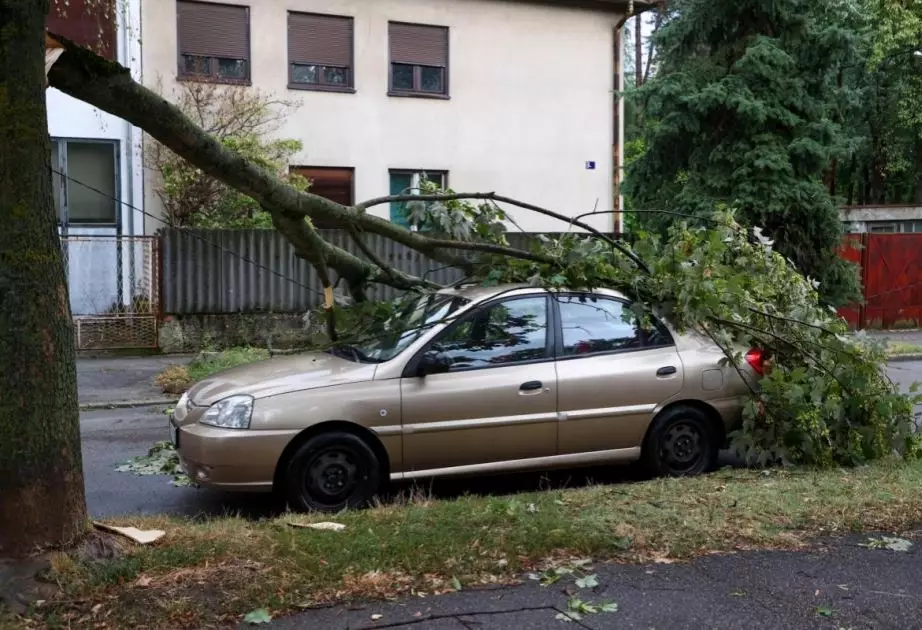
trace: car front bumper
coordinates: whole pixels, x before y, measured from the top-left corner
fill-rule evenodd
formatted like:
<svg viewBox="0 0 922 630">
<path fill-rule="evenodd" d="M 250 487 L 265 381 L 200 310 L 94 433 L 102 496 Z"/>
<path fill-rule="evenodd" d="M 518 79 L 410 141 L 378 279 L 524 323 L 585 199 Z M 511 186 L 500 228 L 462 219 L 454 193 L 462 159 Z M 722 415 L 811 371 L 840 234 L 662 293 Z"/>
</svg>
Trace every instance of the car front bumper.
<svg viewBox="0 0 922 630">
<path fill-rule="evenodd" d="M 194 484 L 204 487 L 233 491 L 267 492 L 272 490 L 275 473 L 279 458 L 290 441 L 297 435 L 298 431 L 264 431 L 245 429 L 238 430 L 213 427 L 196 422 L 179 424 L 173 415 L 170 420 L 170 438 L 178 452 L 181 466 Z"/>
</svg>

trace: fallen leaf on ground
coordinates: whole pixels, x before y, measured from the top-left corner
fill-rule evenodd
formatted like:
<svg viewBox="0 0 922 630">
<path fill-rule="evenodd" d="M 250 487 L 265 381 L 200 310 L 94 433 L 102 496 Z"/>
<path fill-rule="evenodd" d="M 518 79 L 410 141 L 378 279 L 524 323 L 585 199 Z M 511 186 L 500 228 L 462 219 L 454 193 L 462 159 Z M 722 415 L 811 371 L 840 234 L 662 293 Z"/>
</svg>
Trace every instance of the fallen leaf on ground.
<svg viewBox="0 0 922 630">
<path fill-rule="evenodd" d="M 867 543 L 862 546 L 874 549 L 887 549 L 892 551 L 903 552 L 909 551 L 912 546 L 912 542 L 903 538 L 883 536 L 879 538 L 869 538 Z"/>
<path fill-rule="evenodd" d="M 382 619 L 384 615 L 380 614 L 372 614 L 370 617 L 372 621 L 376 621 Z"/>
<path fill-rule="evenodd" d="M 154 542 L 165 536 L 165 531 L 161 530 L 140 530 L 134 527 L 119 527 L 93 521 L 93 526 L 99 529 L 120 535 L 128 538 L 140 544 L 149 544 Z"/>
<path fill-rule="evenodd" d="M 591 574 L 585 576 L 581 578 L 576 579 L 575 583 L 578 588 L 592 588 L 597 587 L 599 583 L 596 574 Z"/>
<path fill-rule="evenodd" d="M 261 608 L 252 611 L 246 614 L 243 619 L 244 623 L 254 625 L 270 623 L 272 619 L 272 617 L 266 609 Z"/>
</svg>

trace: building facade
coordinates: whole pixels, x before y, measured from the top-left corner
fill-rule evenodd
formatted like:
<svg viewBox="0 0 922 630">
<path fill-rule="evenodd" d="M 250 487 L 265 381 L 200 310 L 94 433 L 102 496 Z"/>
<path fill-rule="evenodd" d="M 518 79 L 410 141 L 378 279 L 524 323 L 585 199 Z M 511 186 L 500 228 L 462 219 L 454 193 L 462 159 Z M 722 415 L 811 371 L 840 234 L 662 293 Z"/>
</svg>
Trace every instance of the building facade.
<svg viewBox="0 0 922 630">
<path fill-rule="evenodd" d="M 609 212 L 617 201 L 619 101 L 618 40 L 628 0 L 225 0 L 221 3 L 186 0 L 145 0 L 142 5 L 143 81 L 169 97 L 182 81 L 207 81 L 247 86 L 300 102 L 300 107 L 282 124 L 277 136 L 302 140 L 303 146 L 292 165 L 312 181 L 313 191 L 345 204 L 416 188 L 421 176 L 457 191 L 493 191 L 573 216 L 597 211 L 584 220 L 604 231 L 617 231 L 619 219 Z M 512 209 L 509 214 L 525 231 L 562 231 L 568 225 L 534 213 Z M 405 206 L 395 204 L 369 210 L 399 223 L 406 223 Z M 159 202 L 150 170 L 145 189 L 147 208 L 156 214 Z M 148 234 L 160 225 L 148 219 Z"/>
<path fill-rule="evenodd" d="M 139 249 L 120 242 L 119 236 L 144 234 L 142 144 L 141 133 L 126 122 L 70 97 L 50 87 L 46 91 L 49 131 L 52 141 L 52 165 L 55 203 L 67 261 L 72 311 L 77 316 L 88 316 L 115 310 L 130 303 L 139 277 L 137 269 L 144 264 Z M 113 11 L 99 9 L 83 0 L 54 0 L 47 22 L 48 31 L 64 36 L 128 67 L 136 78 L 141 77 L 140 32 L 140 0 L 118 0 Z"/>
</svg>

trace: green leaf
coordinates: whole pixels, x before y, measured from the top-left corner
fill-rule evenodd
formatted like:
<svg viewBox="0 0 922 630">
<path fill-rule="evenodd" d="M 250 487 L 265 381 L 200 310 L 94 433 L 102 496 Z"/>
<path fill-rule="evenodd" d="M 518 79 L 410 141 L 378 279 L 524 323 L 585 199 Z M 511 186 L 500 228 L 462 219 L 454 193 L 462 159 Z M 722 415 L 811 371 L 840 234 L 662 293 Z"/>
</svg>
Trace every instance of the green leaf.
<svg viewBox="0 0 922 630">
<path fill-rule="evenodd" d="M 460 591 L 462 590 L 462 586 L 460 582 L 457 577 L 453 576 L 451 580 L 452 588 L 456 591 Z"/>
<path fill-rule="evenodd" d="M 577 587 L 582 589 L 587 588 L 592 588 L 597 587 L 599 583 L 596 574 L 592 574 L 576 579 L 575 583 Z"/>
<path fill-rule="evenodd" d="M 244 623 L 254 625 L 270 623 L 272 621 L 272 617 L 266 608 L 261 608 L 260 609 L 256 609 L 246 614 L 243 619 Z"/>
<path fill-rule="evenodd" d="M 609 613 L 617 612 L 619 608 L 617 603 L 613 602 L 609 602 L 607 603 L 601 604 L 599 608 L 600 612 Z"/>
<path fill-rule="evenodd" d="M 815 610 L 817 615 L 823 617 L 829 617 L 833 616 L 834 612 L 832 608 L 826 607 L 819 607 Z"/>
</svg>

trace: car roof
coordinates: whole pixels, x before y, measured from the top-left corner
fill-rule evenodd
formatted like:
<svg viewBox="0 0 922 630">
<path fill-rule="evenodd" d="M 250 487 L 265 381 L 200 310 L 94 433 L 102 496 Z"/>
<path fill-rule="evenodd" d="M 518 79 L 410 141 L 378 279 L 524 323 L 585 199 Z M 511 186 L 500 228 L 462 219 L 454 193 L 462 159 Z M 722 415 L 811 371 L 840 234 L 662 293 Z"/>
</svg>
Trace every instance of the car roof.
<svg viewBox="0 0 922 630">
<path fill-rule="evenodd" d="M 475 302 L 479 302 L 508 293 L 531 290 L 535 292 L 545 290 L 525 283 L 502 284 L 491 286 L 484 286 L 480 284 L 471 283 L 457 285 L 439 290 L 440 294 L 457 296 Z M 609 289 L 593 289 L 591 293 L 619 298 L 625 297 L 622 293 Z"/>
</svg>

